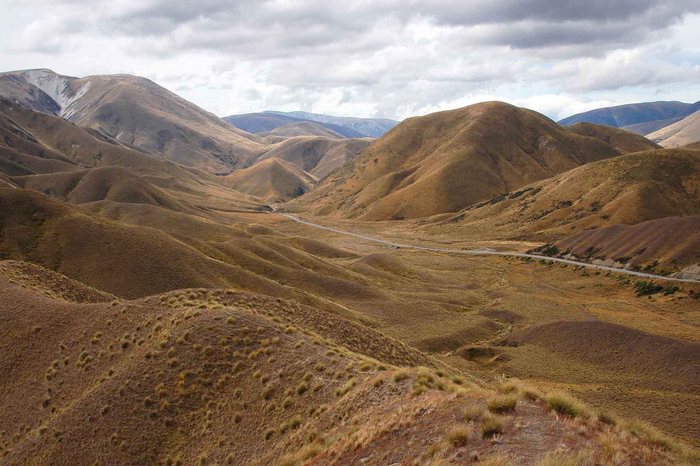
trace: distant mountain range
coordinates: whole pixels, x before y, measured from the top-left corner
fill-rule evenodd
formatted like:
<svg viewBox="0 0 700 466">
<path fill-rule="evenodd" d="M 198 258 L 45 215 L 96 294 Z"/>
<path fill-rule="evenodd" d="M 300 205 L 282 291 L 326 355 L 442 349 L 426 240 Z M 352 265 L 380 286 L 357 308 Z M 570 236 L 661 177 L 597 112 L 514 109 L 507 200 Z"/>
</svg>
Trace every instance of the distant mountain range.
<svg viewBox="0 0 700 466">
<path fill-rule="evenodd" d="M 228 116 L 223 119 L 238 128 L 251 133 L 266 133 L 283 126 L 304 122 L 315 122 L 347 138 L 358 138 L 365 137 L 376 138 L 380 137 L 400 122 L 388 119 L 341 117 L 297 111 L 292 112 L 266 111 L 264 112 Z"/>
<path fill-rule="evenodd" d="M 700 140 L 700 128 L 696 129 L 696 121 L 700 119 L 700 101 L 695 103 L 687 103 L 674 101 L 651 102 L 637 103 L 601 108 L 573 115 L 558 122 L 563 125 L 568 126 L 578 123 L 590 123 L 620 128 L 643 135 L 665 147 L 677 147 Z M 660 131 L 668 127 L 672 127 L 670 131 Z M 680 131 L 682 135 L 671 138 Z M 689 117 L 689 121 L 681 122 Z M 690 118 L 694 113 L 696 117 Z"/>
</svg>

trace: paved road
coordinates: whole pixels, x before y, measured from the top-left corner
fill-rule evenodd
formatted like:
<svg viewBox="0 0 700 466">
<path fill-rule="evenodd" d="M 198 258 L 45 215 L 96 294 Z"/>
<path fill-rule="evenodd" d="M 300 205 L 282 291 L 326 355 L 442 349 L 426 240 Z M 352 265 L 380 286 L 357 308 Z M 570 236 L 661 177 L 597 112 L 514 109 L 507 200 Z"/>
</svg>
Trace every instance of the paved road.
<svg viewBox="0 0 700 466">
<path fill-rule="evenodd" d="M 657 280 L 673 282 L 700 283 L 700 280 L 679 278 L 670 277 L 600 265 L 593 264 L 566 259 L 523 253 L 502 251 L 498 251 L 486 248 L 478 249 L 453 249 L 421 246 L 394 242 L 362 234 L 355 233 L 321 225 L 310 222 L 293 215 L 284 213 L 280 214 L 298 223 L 324 230 L 373 242 L 393 247 L 426 251 L 480 256 L 483 255 L 528 258 L 552 262 L 568 264 L 640 277 Z"/>
</svg>

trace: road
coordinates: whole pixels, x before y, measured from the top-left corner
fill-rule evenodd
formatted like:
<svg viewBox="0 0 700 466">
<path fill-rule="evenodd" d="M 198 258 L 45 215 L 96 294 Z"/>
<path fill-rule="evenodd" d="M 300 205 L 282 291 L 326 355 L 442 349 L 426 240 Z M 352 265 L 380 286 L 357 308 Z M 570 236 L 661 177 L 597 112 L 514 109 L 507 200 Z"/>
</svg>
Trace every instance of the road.
<svg viewBox="0 0 700 466">
<path fill-rule="evenodd" d="M 370 236 L 316 224 L 287 213 L 278 213 L 281 215 L 301 224 L 339 234 L 353 237 L 397 248 L 410 249 L 425 251 L 478 256 L 495 256 L 527 258 L 557 263 L 561 263 L 634 276 L 662 281 L 692 283 L 700 283 L 700 280 L 671 277 L 629 270 L 566 259 L 517 252 L 499 251 L 484 248 L 480 249 L 455 249 L 421 246 L 394 242 Z"/>
</svg>

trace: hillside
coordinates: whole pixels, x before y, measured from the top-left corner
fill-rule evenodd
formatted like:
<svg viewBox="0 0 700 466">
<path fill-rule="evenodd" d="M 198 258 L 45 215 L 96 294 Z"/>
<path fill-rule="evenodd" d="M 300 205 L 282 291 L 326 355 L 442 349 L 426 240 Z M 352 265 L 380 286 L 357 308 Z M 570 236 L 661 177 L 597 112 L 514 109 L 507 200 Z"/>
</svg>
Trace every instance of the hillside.
<svg viewBox="0 0 700 466">
<path fill-rule="evenodd" d="M 303 136 L 320 136 L 335 139 L 342 139 L 346 137 L 316 122 L 302 121 L 301 122 L 291 123 L 276 128 L 267 132 L 259 133 L 259 136 L 264 137 L 268 142 L 277 141 L 292 137 Z"/>
<path fill-rule="evenodd" d="M 466 383 L 462 377 L 433 367 L 428 357 L 380 333 L 295 302 L 224 290 L 185 290 L 131 301 L 115 300 L 106 303 L 97 295 L 82 303 L 54 298 L 50 285 L 38 291 L 29 285 L 41 270 L 0 262 L 0 319 L 8 324 L 0 327 L 0 368 L 6 376 L 0 383 L 0 429 L 11 434 L 0 439 L 0 453 L 10 464 L 90 464 L 108 456 L 111 462 L 153 464 L 300 464 L 309 460 L 319 464 L 387 464 L 416 461 L 423 463 L 469 458 L 493 464 L 578 461 L 603 462 L 613 459 L 633 463 L 671 464 L 685 459 L 673 443 L 638 426 L 634 434 L 579 411 L 569 415 L 548 412 L 555 397 L 502 384 L 497 392 Z"/>
<path fill-rule="evenodd" d="M 0 94 L 31 108 L 64 117 L 82 126 L 94 129 L 125 144 L 140 148 L 149 153 L 185 165 L 200 168 L 213 172 L 229 172 L 233 168 L 247 164 L 265 149 L 255 136 L 235 128 L 209 113 L 145 78 L 127 75 L 102 75 L 77 78 L 62 76 L 48 70 L 28 70 L 0 74 Z"/>
<path fill-rule="evenodd" d="M 630 225 L 665 217 L 700 215 L 700 155 L 696 151 L 673 150 L 655 150 L 626 155 L 585 165 L 510 193 L 474 205 L 455 216 L 436 219 L 444 228 L 476 232 L 488 230 L 494 234 L 512 237 L 559 239 L 588 229 L 620 224 Z"/>
<path fill-rule="evenodd" d="M 674 148 L 685 146 L 696 142 L 700 142 L 700 109 L 694 113 L 677 122 L 667 126 L 647 135 L 648 138 L 665 147 Z"/>
<path fill-rule="evenodd" d="M 236 127 L 252 133 L 266 133 L 285 125 L 303 122 L 310 122 L 318 124 L 347 138 L 363 138 L 367 137 L 374 138 L 380 137 L 399 123 L 393 120 L 366 118 L 338 117 L 327 115 L 304 112 L 290 112 L 264 111 L 266 112 L 227 116 L 222 118 Z"/>
<path fill-rule="evenodd" d="M 337 170 L 363 150 L 369 143 L 369 139 L 331 139 L 324 137 L 293 137 L 279 143 L 261 156 L 260 160 L 275 158 L 289 162 L 320 179 Z"/>
<path fill-rule="evenodd" d="M 258 197 L 269 203 L 275 203 L 284 202 L 299 196 L 308 191 L 315 185 L 317 179 L 292 163 L 274 157 L 265 159 L 248 168 L 238 170 L 225 178 L 225 183 L 235 189 Z"/>
<path fill-rule="evenodd" d="M 269 133 L 284 126 L 293 125 L 304 123 L 310 123 L 316 126 L 320 126 L 328 130 L 347 138 L 358 138 L 367 137 L 366 135 L 351 128 L 346 126 L 323 122 L 311 119 L 300 117 L 294 117 L 285 113 L 265 111 L 265 112 L 226 116 L 222 119 L 238 128 L 253 134 L 262 134 Z"/>
<path fill-rule="evenodd" d="M 354 131 L 361 136 L 350 136 L 353 137 L 362 137 L 379 138 L 396 126 L 399 122 L 390 119 L 372 118 L 343 117 L 299 111 L 292 112 L 270 112 L 277 114 L 321 123 L 325 125 L 332 125 L 331 128 L 340 127 L 344 128 L 349 131 Z"/>
<path fill-rule="evenodd" d="M 610 145 L 622 153 L 640 152 L 642 151 L 656 149 L 661 147 L 644 137 L 625 130 L 599 125 L 588 123 L 577 123 L 570 127 L 571 131 L 583 136 L 593 137 L 602 141 Z"/>
<path fill-rule="evenodd" d="M 664 217 L 632 225 L 614 225 L 591 230 L 586 230 L 565 239 L 557 244 L 560 250 L 567 251 L 578 257 L 591 257 L 614 260 L 640 267 L 649 267 L 649 270 L 674 269 L 700 264 L 700 215 L 684 217 Z"/>
<path fill-rule="evenodd" d="M 692 104 L 674 101 L 660 101 L 629 104 L 611 107 L 606 107 L 576 114 L 559 121 L 560 124 L 568 126 L 578 123 L 590 123 L 626 129 L 641 134 L 648 134 L 662 127 L 673 123 L 687 116 L 697 110 L 700 103 Z"/>
<path fill-rule="evenodd" d="M 88 129 L 79 126 L 59 117 L 35 111 L 0 98 L 0 173 L 4 173 L 13 184 L 28 187 L 71 202 L 82 203 L 105 200 L 154 205 L 178 211 L 210 215 L 216 210 L 235 208 L 239 210 L 257 211 L 262 208 L 262 201 L 224 187 L 218 178 L 202 172 L 185 168 L 173 163 L 156 159 Z"/>
<path fill-rule="evenodd" d="M 295 203 L 320 214 L 328 214 L 372 220 L 414 218 L 456 211 L 475 203 L 512 190 L 537 180 L 544 179 L 587 163 L 616 156 L 621 152 L 599 139 L 580 135 L 561 127 L 538 113 L 499 102 L 488 102 L 459 109 L 406 120 L 379 140 L 375 141 L 350 163 L 328 177 L 313 191 Z"/>
</svg>

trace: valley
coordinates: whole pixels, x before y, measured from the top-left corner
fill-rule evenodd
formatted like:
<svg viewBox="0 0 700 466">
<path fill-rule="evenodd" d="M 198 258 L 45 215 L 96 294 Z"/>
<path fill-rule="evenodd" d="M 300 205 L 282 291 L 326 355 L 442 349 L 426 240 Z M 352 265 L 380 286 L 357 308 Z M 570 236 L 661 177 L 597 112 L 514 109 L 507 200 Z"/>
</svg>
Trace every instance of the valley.
<svg viewBox="0 0 700 466">
<path fill-rule="evenodd" d="M 144 78 L 122 75 L 69 78 L 46 70 L 0 73 L 0 372 L 0 463 L 14 464 L 695 464 L 700 456 L 700 268 L 700 152 L 692 147 L 671 148 L 623 129 L 584 122 L 565 127 L 535 111 L 500 102 L 485 102 L 405 120 L 341 118 L 301 112 L 260 112 L 221 119 Z M 652 118 L 668 118 L 664 105 Z"/>
</svg>

